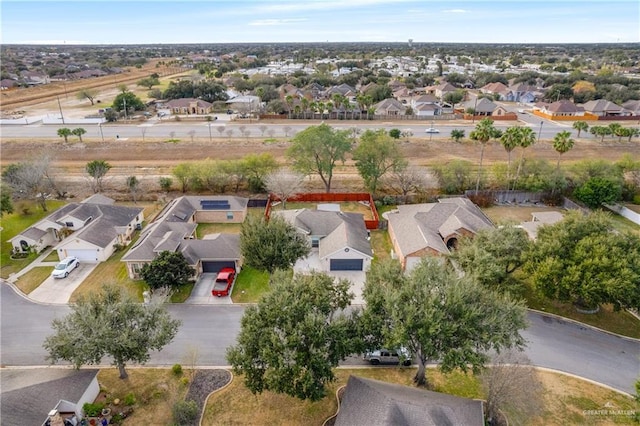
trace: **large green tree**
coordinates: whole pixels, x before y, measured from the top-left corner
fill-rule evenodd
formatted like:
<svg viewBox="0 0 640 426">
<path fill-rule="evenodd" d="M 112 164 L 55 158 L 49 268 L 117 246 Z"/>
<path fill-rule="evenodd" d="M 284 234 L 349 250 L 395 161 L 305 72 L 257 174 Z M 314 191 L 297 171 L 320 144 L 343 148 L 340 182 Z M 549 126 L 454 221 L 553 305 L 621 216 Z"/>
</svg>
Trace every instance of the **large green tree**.
<svg viewBox="0 0 640 426">
<path fill-rule="evenodd" d="M 298 259 L 305 257 L 310 253 L 310 246 L 305 237 L 281 217 L 274 214 L 268 221 L 260 217 L 248 216 L 242 226 L 240 237 L 241 250 L 246 264 L 254 268 L 272 273 L 277 269 L 287 269 L 292 267 Z"/>
<path fill-rule="evenodd" d="M 457 368 L 466 371 L 470 368 L 477 372 L 488 360 L 487 351 L 523 346 L 524 340 L 518 332 L 525 328 L 525 307 L 505 294 L 501 294 L 480 285 L 468 277 L 462 277 L 452 268 L 436 259 L 426 258 L 408 274 L 403 274 L 398 261 L 393 260 L 373 265 L 367 277 L 364 294 L 367 303 L 360 326 L 371 333 L 380 332 L 377 342 L 375 336 L 369 338 L 368 346 L 383 341 L 387 347 L 405 347 L 413 353 L 418 361 L 418 369 L 413 381 L 420 386 L 428 386 L 424 370 L 428 361 L 439 362 L 441 371 L 447 372 Z"/>
<path fill-rule="evenodd" d="M 166 250 L 159 253 L 151 262 L 144 265 L 141 270 L 141 276 L 151 289 L 164 287 L 178 288 L 191 282 L 195 273 L 194 269 L 190 266 L 184 256 L 181 252 L 171 251 Z"/>
<path fill-rule="evenodd" d="M 159 78 L 155 78 L 150 76 L 151 77 L 146 77 L 137 81 L 137 86 L 147 87 L 150 91 L 152 87 L 160 84 L 160 82 Z"/>
<path fill-rule="evenodd" d="M 473 183 L 472 173 L 473 165 L 471 162 L 464 160 L 452 160 L 451 162 L 444 164 L 436 164 L 433 169 L 438 181 L 440 187 L 443 192 L 447 194 L 461 194 L 467 189 L 469 189 Z"/>
<path fill-rule="evenodd" d="M 460 240 L 457 248 L 451 256 L 463 270 L 481 284 L 487 287 L 499 290 L 503 290 L 503 284 L 509 275 L 522 265 L 523 261 L 522 255 L 529 245 L 528 235 L 520 228 L 507 224 L 497 228 L 485 229 L 480 231 L 473 237 L 464 238 Z"/>
<path fill-rule="evenodd" d="M 584 121 L 575 121 L 572 126 L 573 128 L 574 129 L 578 131 L 577 137 L 579 138 L 582 131 L 588 131 L 589 127 L 588 123 Z"/>
<path fill-rule="evenodd" d="M 77 302 L 71 306 L 71 311 L 66 317 L 53 320 L 52 327 L 55 333 L 45 339 L 43 346 L 49 354 L 48 359 L 53 363 L 62 360 L 70 362 L 77 368 L 87 364 L 99 364 L 104 357 L 110 357 L 114 365 L 118 367 L 122 379 L 127 379 L 126 364 L 130 362 L 143 363 L 148 361 L 152 350 L 160 350 L 174 339 L 181 322 L 172 318 L 163 305 L 164 297 L 151 297 L 150 303 L 142 304 L 132 299 L 116 286 L 105 286 L 100 293 L 94 293 L 89 296 L 81 296 Z"/>
<path fill-rule="evenodd" d="M 602 177 L 593 177 L 574 190 L 574 196 L 579 200 L 591 208 L 600 208 L 604 204 L 611 204 L 620 200 L 622 195 L 622 187 L 617 179 Z"/>
<path fill-rule="evenodd" d="M 368 130 L 364 132 L 360 138 L 360 142 L 353 152 L 353 157 L 356 167 L 364 181 L 366 187 L 368 191 L 375 195 L 380 180 L 386 173 L 398 171 L 407 167 L 407 161 L 402 154 L 397 144 L 394 140 L 385 130 L 381 129 L 376 131 Z"/>
<path fill-rule="evenodd" d="M 0 218 L 5 213 L 9 214 L 13 213 L 14 209 L 12 201 L 12 192 L 8 185 L 3 183 L 0 187 Z"/>
<path fill-rule="evenodd" d="M 311 126 L 300 132 L 293 138 L 291 146 L 287 152 L 287 155 L 291 162 L 294 169 L 306 175 L 317 174 L 324 184 L 326 191 L 330 193 L 334 169 L 338 161 L 343 163 L 346 159 L 346 154 L 351 151 L 352 146 L 349 137 L 349 131 L 345 131 L 335 130 L 326 124 L 322 124 L 317 126 Z"/>
<path fill-rule="evenodd" d="M 117 111 L 125 111 L 126 106 L 126 112 L 133 111 L 143 111 L 146 107 L 143 101 L 132 92 L 126 91 L 125 92 L 118 94 L 113 101 L 112 108 Z"/>
<path fill-rule="evenodd" d="M 57 135 L 64 138 L 66 144 L 67 141 L 68 143 L 68 138 L 71 134 L 72 136 L 72 130 L 68 128 L 61 128 L 57 130 Z"/>
<path fill-rule="evenodd" d="M 236 345 L 227 350 L 227 359 L 235 373 L 244 375 L 244 384 L 255 394 L 268 390 L 302 399 L 319 400 L 326 395 L 325 385 L 334 380 L 333 368 L 355 350 L 358 340 L 355 316 L 346 314 L 344 310 L 349 304 L 352 296 L 348 291 L 350 284 L 345 279 L 337 282 L 326 274 L 292 275 L 279 270 L 272 278 L 272 290 L 255 305 L 247 308 L 241 321 L 241 329 Z"/>
<path fill-rule="evenodd" d="M 604 211 L 584 215 L 578 212 L 570 212 L 558 223 L 541 227 L 536 240 L 525 254 L 526 262 L 522 269 L 530 276 L 535 288 L 547 297 L 561 301 L 574 303 L 580 306 L 592 308 L 604 303 L 612 303 L 615 307 L 640 308 L 640 237 L 630 233 L 614 232 L 610 217 Z"/>
<path fill-rule="evenodd" d="M 95 193 L 101 192 L 103 188 L 103 181 L 104 177 L 112 167 L 109 163 L 104 160 L 94 160 L 88 163 L 87 162 L 85 169 L 87 173 L 92 179 L 92 188 Z"/>
</svg>

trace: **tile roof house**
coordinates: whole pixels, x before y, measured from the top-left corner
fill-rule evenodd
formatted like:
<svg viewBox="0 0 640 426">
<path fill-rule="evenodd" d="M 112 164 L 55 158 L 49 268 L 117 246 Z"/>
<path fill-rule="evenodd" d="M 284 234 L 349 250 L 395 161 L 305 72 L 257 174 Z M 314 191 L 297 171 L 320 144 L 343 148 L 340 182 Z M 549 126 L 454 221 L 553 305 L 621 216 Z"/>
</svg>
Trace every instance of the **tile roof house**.
<svg viewBox="0 0 640 426">
<path fill-rule="evenodd" d="M 121 259 L 126 263 L 129 277 L 133 279 L 140 279 L 140 272 L 144 264 L 150 263 L 161 251 L 172 251 L 181 252 L 192 267 L 197 277 L 202 273 L 214 273 L 225 267 L 232 267 L 238 270 L 241 265 L 240 240 L 238 234 L 210 234 L 199 240 L 194 237 L 198 223 L 242 223 L 246 216 L 248 199 L 234 196 L 183 196 L 171 202 L 153 223 L 143 231 L 139 239 Z"/>
<path fill-rule="evenodd" d="M 483 401 L 474 400 L 436 392 L 354 376 L 350 376 L 341 400 L 339 410 L 335 419 L 335 426 L 351 426 L 355 425 L 382 426 L 390 425 L 399 426 L 440 426 L 444 425 L 467 426 L 484 426 Z"/>
<path fill-rule="evenodd" d="M 56 249 L 60 259 L 70 256 L 76 256 L 79 260 L 89 262 L 98 262 L 107 260 L 113 253 L 117 245 L 127 245 L 131 241 L 132 235 L 142 222 L 144 218 L 142 208 L 112 205 L 115 201 L 98 193 L 79 203 L 71 203 L 64 206 L 9 240 L 16 251 L 22 252 L 32 250 L 39 252 L 46 247 L 56 245 Z"/>
<path fill-rule="evenodd" d="M 63 417 L 67 418 L 74 415 L 79 419 L 83 418 L 82 406 L 88 402 L 94 402 L 99 395 L 100 389 L 97 379 L 98 369 L 83 369 L 79 370 L 64 368 L 38 368 L 34 369 L 4 369 L 0 371 L 0 381 L 2 385 L 0 396 L 0 412 L 2 416 L 2 425 L 11 426 L 26 425 L 43 426 L 48 418 L 48 414 L 54 410 Z"/>
<path fill-rule="evenodd" d="M 182 98 L 180 99 L 175 99 L 168 101 L 164 104 L 164 107 L 170 109 L 171 113 L 176 114 L 189 115 L 193 114 L 200 115 L 204 115 L 212 112 L 212 103 L 210 103 L 200 99 L 190 98 Z"/>
<path fill-rule="evenodd" d="M 640 100 L 630 100 L 622 104 L 622 107 L 631 113 L 631 115 L 636 116 L 640 116 Z"/>
<path fill-rule="evenodd" d="M 504 84 L 500 82 L 492 82 L 494 83 L 489 83 L 484 86 L 480 89 L 481 94 L 482 93 L 494 95 L 499 95 L 501 99 L 505 96 L 508 91 L 508 87 Z"/>
<path fill-rule="evenodd" d="M 314 254 L 319 257 L 321 271 L 339 271 L 350 270 L 365 271 L 369 268 L 373 255 L 369 239 L 369 234 L 365 225 L 363 214 L 319 210 L 298 209 L 294 210 L 272 211 L 272 214 L 283 218 L 308 238 Z"/>
<path fill-rule="evenodd" d="M 388 230 L 395 254 L 405 270 L 409 271 L 418 264 L 423 257 L 428 256 L 448 254 L 457 244 L 459 237 L 475 235 L 479 230 L 493 228 L 493 224 L 474 203 L 465 198 L 459 197 L 441 199 L 436 203 L 405 205 L 399 205 L 397 210 L 387 213 L 388 225 Z"/>
<path fill-rule="evenodd" d="M 487 98 L 481 98 L 476 100 L 470 100 L 462 104 L 465 111 L 470 108 L 475 110 L 475 116 L 500 116 L 505 115 L 509 112 L 505 108 L 496 104 Z"/>
</svg>

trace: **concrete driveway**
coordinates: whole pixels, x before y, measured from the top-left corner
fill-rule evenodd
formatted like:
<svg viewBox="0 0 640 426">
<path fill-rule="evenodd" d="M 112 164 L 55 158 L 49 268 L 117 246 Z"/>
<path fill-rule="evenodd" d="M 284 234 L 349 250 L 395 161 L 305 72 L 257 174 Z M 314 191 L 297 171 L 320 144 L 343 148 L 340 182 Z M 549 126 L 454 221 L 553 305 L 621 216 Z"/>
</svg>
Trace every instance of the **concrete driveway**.
<svg viewBox="0 0 640 426">
<path fill-rule="evenodd" d="M 365 303 L 363 298 L 362 293 L 366 279 L 366 272 L 362 271 L 323 271 L 319 257 L 318 251 L 313 251 L 308 257 L 298 260 L 293 268 L 295 273 L 307 274 L 312 271 L 324 272 L 328 275 L 336 278 L 345 279 L 351 283 L 350 290 L 354 295 L 354 297 L 351 302 L 352 305 L 362 305 Z"/>
<path fill-rule="evenodd" d="M 64 304 L 68 303 L 71 295 L 75 290 L 94 269 L 99 264 L 95 263 L 81 263 L 78 268 L 72 271 L 66 278 L 56 279 L 50 276 L 36 289 L 29 293 L 28 297 L 36 302 L 52 304 Z"/>
<path fill-rule="evenodd" d="M 217 274 L 213 273 L 203 273 L 195 284 L 190 296 L 184 303 L 188 304 L 215 305 L 229 305 L 233 303 L 230 296 L 220 297 L 214 297 L 211 293 L 213 288 L 213 284 Z M 233 290 L 234 281 L 231 290 Z"/>
</svg>

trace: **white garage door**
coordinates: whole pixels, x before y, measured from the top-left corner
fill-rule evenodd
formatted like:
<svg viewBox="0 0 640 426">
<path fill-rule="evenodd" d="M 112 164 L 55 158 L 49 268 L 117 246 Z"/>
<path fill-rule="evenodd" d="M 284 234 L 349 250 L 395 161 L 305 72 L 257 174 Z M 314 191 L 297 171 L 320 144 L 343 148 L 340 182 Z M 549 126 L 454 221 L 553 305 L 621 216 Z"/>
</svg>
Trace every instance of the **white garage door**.
<svg viewBox="0 0 640 426">
<path fill-rule="evenodd" d="M 79 261 L 92 262 L 98 262 L 96 250 L 86 249 L 82 250 L 78 249 L 76 250 L 66 250 L 67 256 L 73 256 L 78 257 Z"/>
</svg>

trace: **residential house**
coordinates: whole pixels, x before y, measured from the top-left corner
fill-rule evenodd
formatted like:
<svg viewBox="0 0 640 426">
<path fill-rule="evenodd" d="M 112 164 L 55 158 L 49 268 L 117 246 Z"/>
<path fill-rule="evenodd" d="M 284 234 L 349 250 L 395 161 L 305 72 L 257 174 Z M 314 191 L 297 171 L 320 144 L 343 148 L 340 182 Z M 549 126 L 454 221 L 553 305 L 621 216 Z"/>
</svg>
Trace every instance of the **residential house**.
<svg viewBox="0 0 640 426">
<path fill-rule="evenodd" d="M 542 92 L 538 91 L 535 87 L 530 86 L 524 83 L 516 83 L 509 86 L 506 91 L 500 94 L 502 100 L 512 102 L 531 103 L 535 101 L 538 97 L 542 96 Z"/>
<path fill-rule="evenodd" d="M 250 114 L 253 112 L 257 112 L 261 107 L 261 102 L 259 96 L 249 95 L 241 95 L 228 100 L 226 102 L 230 109 L 241 112 L 241 113 Z"/>
<path fill-rule="evenodd" d="M 640 100 L 630 100 L 622 104 L 623 108 L 631 113 L 631 115 L 636 116 L 640 116 Z"/>
<path fill-rule="evenodd" d="M 375 115 L 388 116 L 400 116 L 405 115 L 406 110 L 406 106 L 396 99 L 389 98 L 381 101 L 374 105 L 373 106 Z"/>
<path fill-rule="evenodd" d="M 322 271 L 365 271 L 369 269 L 373 254 L 369 240 L 369 236 L 362 214 L 317 210 L 298 209 L 294 210 L 272 211 L 272 215 L 281 217 L 294 226 L 298 231 L 306 236 L 313 250 L 312 255 L 313 259 L 306 259 L 301 262 L 309 265 L 314 264 L 309 269 L 318 269 Z"/>
<path fill-rule="evenodd" d="M 75 416 L 78 421 L 84 417 L 82 408 L 85 403 L 93 403 L 101 391 L 97 379 L 98 369 L 83 369 L 79 370 L 64 368 L 36 368 L 34 369 L 0 369 L 0 381 L 2 385 L 0 396 L 0 410 L 2 417 L 2 425 L 10 426 L 27 425 L 44 426 L 49 419 L 68 419 Z"/>
<path fill-rule="evenodd" d="M 446 255 L 457 246 L 458 240 L 462 237 L 475 235 L 479 230 L 493 228 L 493 224 L 472 201 L 466 198 L 460 197 L 439 199 L 437 203 L 406 205 L 399 205 L 397 210 L 387 213 L 388 229 L 395 255 L 399 260 L 405 270 L 412 270 L 424 256 Z"/>
<path fill-rule="evenodd" d="M 505 108 L 496 104 L 487 98 L 480 98 L 478 99 L 470 100 L 462 104 L 465 111 L 468 109 L 472 109 L 475 111 L 474 116 L 484 116 L 488 117 L 493 116 L 502 116 L 507 114 L 508 112 Z"/>
<path fill-rule="evenodd" d="M 356 97 L 358 93 L 356 89 L 347 84 L 344 83 L 337 86 L 333 86 L 326 90 L 322 95 L 326 99 L 331 100 L 334 94 L 339 94 L 349 99 L 350 102 L 356 102 Z"/>
<path fill-rule="evenodd" d="M 118 246 L 124 246 L 130 243 L 134 231 L 139 228 L 143 220 L 143 209 L 135 207 L 115 206 L 113 199 L 97 194 L 79 203 L 69 203 L 9 240 L 15 252 L 26 252 L 32 250 L 38 252 L 49 246 L 55 246 L 60 259 L 70 256 L 76 256 L 80 261 L 89 262 L 99 262 L 107 260 L 113 253 Z"/>
<path fill-rule="evenodd" d="M 507 94 L 508 90 L 507 86 L 500 82 L 492 82 L 494 83 L 489 83 L 484 86 L 480 89 L 481 94 L 482 93 L 491 95 L 495 97 L 497 95 L 499 99 L 504 99 L 504 96 Z"/>
<path fill-rule="evenodd" d="M 165 250 L 181 252 L 194 270 L 194 275 L 198 276 L 202 273 L 214 273 L 225 267 L 232 267 L 239 271 L 241 264 L 239 234 L 208 234 L 201 240 L 196 239 L 195 233 L 198 223 L 241 223 L 246 219 L 248 199 L 234 196 L 183 196 L 171 202 L 156 220 L 143 231 L 139 239 L 123 257 L 122 261 L 126 263 L 129 276 L 133 279 L 139 279 L 141 270 L 144 265 L 153 261 L 158 254 Z"/>
<path fill-rule="evenodd" d="M 447 82 L 445 82 L 438 85 L 434 86 L 433 94 L 438 97 L 438 98 L 443 99 L 445 95 L 449 93 L 454 92 L 459 89 Z"/>
<path fill-rule="evenodd" d="M 164 108 L 169 108 L 172 114 L 181 115 L 205 115 L 212 112 L 212 103 L 210 103 L 200 99 L 190 98 L 182 98 L 168 101 L 164 104 Z"/>
<path fill-rule="evenodd" d="M 484 426 L 484 421 L 483 401 L 459 397 L 442 393 L 429 391 L 407 386 L 354 376 L 350 376 L 342 396 L 334 425 L 339 426 L 365 425 L 372 426 L 420 426 L 431 425 Z"/>
<path fill-rule="evenodd" d="M 11 79 L 3 79 L 1 80 L 0 81 L 0 89 L 2 90 L 6 90 L 11 89 L 17 87 L 19 87 L 19 82 L 15 80 Z"/>
<path fill-rule="evenodd" d="M 533 108 L 534 113 L 537 113 L 550 119 L 565 118 L 571 119 L 575 117 L 585 117 L 585 112 L 583 108 L 574 104 L 574 103 L 568 100 L 560 100 L 552 103 L 540 102 L 535 104 Z M 590 113 L 588 116 L 593 117 Z"/>
<path fill-rule="evenodd" d="M 538 230 L 541 226 L 546 225 L 551 225 L 556 223 L 562 220 L 564 216 L 561 212 L 553 211 L 549 211 L 545 212 L 532 212 L 532 220 L 527 222 L 521 222 L 520 227 L 526 231 L 528 235 L 531 240 L 535 240 L 537 238 Z"/>
<path fill-rule="evenodd" d="M 409 89 L 405 87 L 400 87 L 392 93 L 393 98 L 394 98 L 400 101 L 401 103 L 406 104 L 410 103 L 412 98 L 412 91 Z"/>
<path fill-rule="evenodd" d="M 434 116 L 442 114 L 442 108 L 438 99 L 434 95 L 426 94 L 422 95 L 415 96 L 411 98 L 410 104 L 414 112 L 414 115 L 423 117 L 426 116 Z"/>
<path fill-rule="evenodd" d="M 589 101 L 581 105 L 581 106 L 584 111 L 599 117 L 624 116 L 629 116 L 633 114 L 628 110 L 612 102 L 602 99 Z"/>
</svg>

